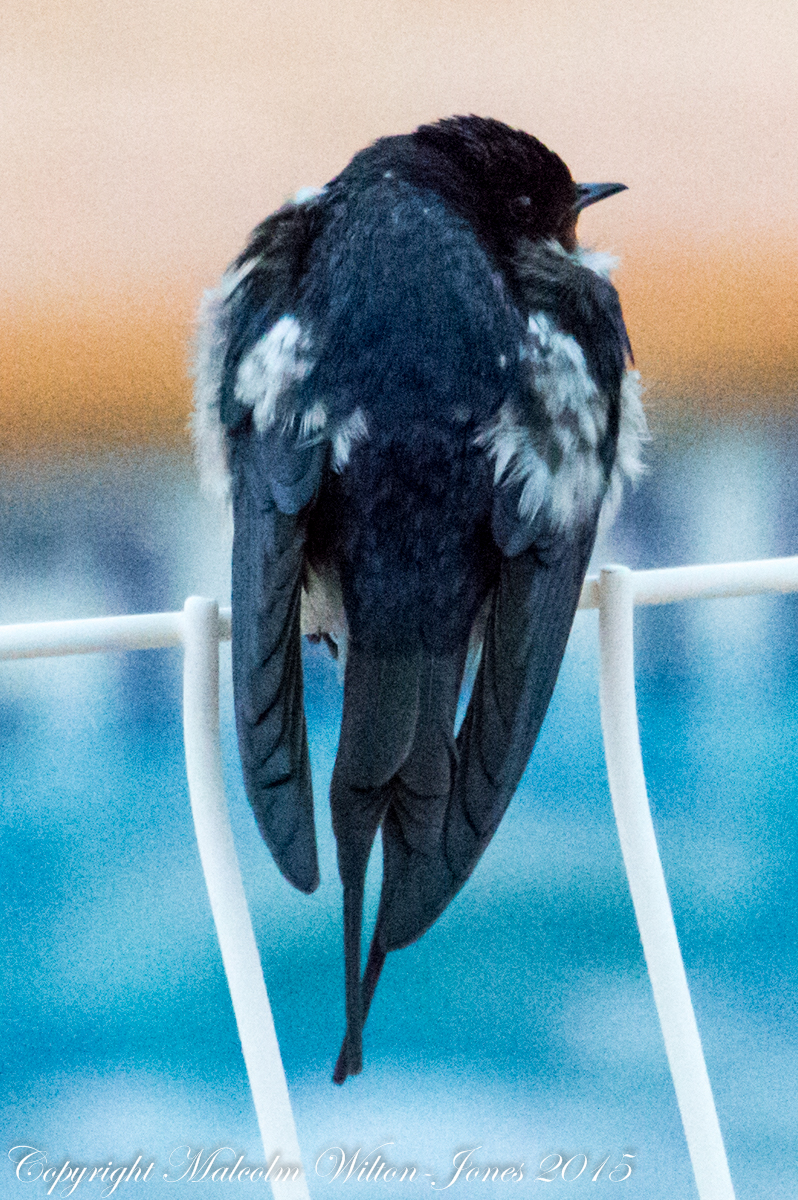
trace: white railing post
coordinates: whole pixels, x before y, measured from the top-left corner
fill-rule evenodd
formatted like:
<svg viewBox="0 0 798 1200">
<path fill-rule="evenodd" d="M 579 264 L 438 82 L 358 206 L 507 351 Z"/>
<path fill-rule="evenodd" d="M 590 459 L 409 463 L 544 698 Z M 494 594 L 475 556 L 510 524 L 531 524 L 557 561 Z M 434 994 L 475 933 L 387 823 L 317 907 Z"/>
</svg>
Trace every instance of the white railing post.
<svg viewBox="0 0 798 1200">
<path fill-rule="evenodd" d="M 599 612 L 601 670 L 600 685 L 601 718 L 610 790 L 631 894 L 700 1200 L 734 1200 L 733 1188 L 666 887 L 647 796 L 640 744 L 635 693 L 633 636 L 634 578 L 628 568 L 615 566 L 601 570 Z"/>
<path fill-rule="evenodd" d="M 299 1145 L 273 1020 L 234 845 L 222 775 L 219 730 L 219 614 L 217 602 L 191 596 L 184 606 L 184 733 L 189 792 L 202 865 L 225 968 L 267 1164 L 274 1165 L 270 1179 L 275 1200 L 310 1200 L 303 1169 L 296 1179 L 280 1177 L 287 1167 L 301 1166 Z"/>
</svg>

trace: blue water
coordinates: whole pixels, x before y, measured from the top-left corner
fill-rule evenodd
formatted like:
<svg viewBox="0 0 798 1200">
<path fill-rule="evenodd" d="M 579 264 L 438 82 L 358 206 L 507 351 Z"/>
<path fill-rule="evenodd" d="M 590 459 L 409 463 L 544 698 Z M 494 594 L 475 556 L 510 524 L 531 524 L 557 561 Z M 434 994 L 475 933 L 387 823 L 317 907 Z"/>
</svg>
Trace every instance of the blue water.
<svg viewBox="0 0 798 1200">
<path fill-rule="evenodd" d="M 420 943 L 390 957 L 367 1027 L 365 1073 L 338 1090 L 329 1082 L 343 1027 L 340 897 L 326 798 L 342 701 L 337 669 L 320 649 L 307 652 L 306 692 L 324 882 L 313 898 L 299 896 L 282 881 L 258 837 L 241 789 L 231 718 L 228 647 L 222 648 L 223 734 L 232 819 L 313 1195 L 422 1193 L 453 1178 L 455 1154 L 472 1150 L 481 1185 L 461 1174 L 448 1193 L 549 1193 L 536 1176 L 572 1160 L 552 1191 L 580 1191 L 609 1156 L 597 1182 L 615 1192 L 623 1160 L 633 1167 L 619 1194 L 649 1200 L 696 1195 L 625 879 L 606 782 L 597 712 L 597 614 L 578 615 L 551 709 L 517 797 L 470 884 Z M 186 792 L 180 721 L 180 654 L 169 651 L 4 664 L 0 689 L 4 959 L 2 1152 L 23 1144 L 45 1152 L 48 1165 L 156 1164 L 146 1182 L 120 1184 L 114 1195 L 173 1196 L 177 1156 L 228 1147 L 252 1167 L 264 1161 L 198 859 Z M 798 609 L 794 598 L 754 598 L 643 609 L 637 617 L 638 696 L 645 762 L 656 829 L 738 1200 L 798 1194 L 798 964 L 796 887 L 796 752 L 798 748 Z M 161 454 L 6 469 L 0 487 L 0 622 L 176 609 L 191 592 L 229 599 L 229 535 L 223 515 L 198 495 L 189 462 Z M 755 422 L 663 430 L 648 452 L 650 471 L 594 557 L 644 567 L 797 553 L 796 425 Z M 366 1158 L 383 1142 L 382 1159 L 417 1171 L 414 1181 L 368 1183 L 333 1173 L 342 1152 Z M 0 1156 L 0 1196 L 45 1196 L 49 1183 L 20 1181 Z M 485 1168 L 514 1168 L 504 1182 L 482 1183 Z M 376 861 L 368 906 L 373 918 L 380 880 Z M 107 1184 L 82 1182 L 74 1194 L 98 1195 Z"/>
</svg>

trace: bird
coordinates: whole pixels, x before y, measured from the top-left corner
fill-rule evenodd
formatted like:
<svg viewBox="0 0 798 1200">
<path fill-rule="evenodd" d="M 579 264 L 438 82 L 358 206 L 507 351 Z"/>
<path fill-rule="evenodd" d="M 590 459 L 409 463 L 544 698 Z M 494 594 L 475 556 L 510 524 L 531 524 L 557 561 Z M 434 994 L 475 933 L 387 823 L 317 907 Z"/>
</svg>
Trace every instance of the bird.
<svg viewBox="0 0 798 1200">
<path fill-rule="evenodd" d="M 639 474 L 646 429 L 640 386 L 608 256 L 579 246 L 576 221 L 585 207 L 627 189 L 623 183 L 577 184 L 563 160 L 535 137 L 493 118 L 454 116 L 374 141 L 323 188 L 303 190 L 259 225 L 218 286 L 204 295 L 198 320 L 193 428 L 201 469 L 232 504 L 232 661 L 235 716 L 245 789 L 260 831 L 282 875 L 301 892 L 312 893 L 319 881 L 302 665 L 302 633 L 344 658 L 342 722 L 329 794 L 343 897 L 346 1030 L 332 1079 L 339 1084 L 362 1070 L 363 1026 L 387 954 L 414 942 L 435 922 L 471 874 L 495 832 L 524 772 L 550 701 L 602 514 L 615 507 L 624 481 Z M 384 880 L 365 970 L 360 954 L 365 874 L 378 829 L 382 842 Z M 465 718 L 455 735 L 456 710 L 470 653 L 478 663 Z"/>
</svg>

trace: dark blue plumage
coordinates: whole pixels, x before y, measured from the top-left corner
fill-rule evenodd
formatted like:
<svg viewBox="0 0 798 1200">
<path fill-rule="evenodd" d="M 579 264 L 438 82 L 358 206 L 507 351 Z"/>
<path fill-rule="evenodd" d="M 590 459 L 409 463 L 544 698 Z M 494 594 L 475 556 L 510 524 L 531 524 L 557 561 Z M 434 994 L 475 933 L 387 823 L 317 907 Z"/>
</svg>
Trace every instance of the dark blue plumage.
<svg viewBox="0 0 798 1200">
<path fill-rule="evenodd" d="M 347 646 L 343 725 L 330 796 L 344 892 L 347 1034 L 334 1078 L 361 1070 L 361 1029 L 386 953 L 418 938 L 440 914 L 473 869 L 503 815 L 529 757 L 553 689 L 606 494 L 637 467 L 637 447 L 645 428 L 620 306 L 602 261 L 579 250 L 575 230 L 579 210 L 621 185 L 575 185 L 563 162 L 534 139 L 496 121 L 457 117 L 363 150 L 325 189 L 268 217 L 203 309 L 195 425 L 202 455 L 227 465 L 233 500 L 233 664 L 237 724 L 246 788 L 262 832 L 285 876 L 306 892 L 318 883 L 311 783 L 302 697 L 301 630 Z M 365 869 L 373 839 L 382 825 L 384 887 L 365 978 L 360 977 L 360 926 Z M 454 719 L 469 644 L 484 632 L 481 660 L 465 723 L 455 740 Z"/>
</svg>

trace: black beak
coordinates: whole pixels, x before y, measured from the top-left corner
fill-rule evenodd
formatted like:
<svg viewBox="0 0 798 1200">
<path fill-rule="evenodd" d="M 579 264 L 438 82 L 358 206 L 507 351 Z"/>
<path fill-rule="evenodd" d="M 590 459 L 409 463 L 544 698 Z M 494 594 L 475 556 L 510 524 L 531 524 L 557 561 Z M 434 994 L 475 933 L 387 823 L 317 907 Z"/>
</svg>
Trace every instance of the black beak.
<svg viewBox="0 0 798 1200">
<path fill-rule="evenodd" d="M 620 183 L 578 183 L 576 187 L 576 200 L 574 206 L 575 213 L 579 213 L 585 208 L 603 199 L 627 189 L 627 185 Z"/>
</svg>

